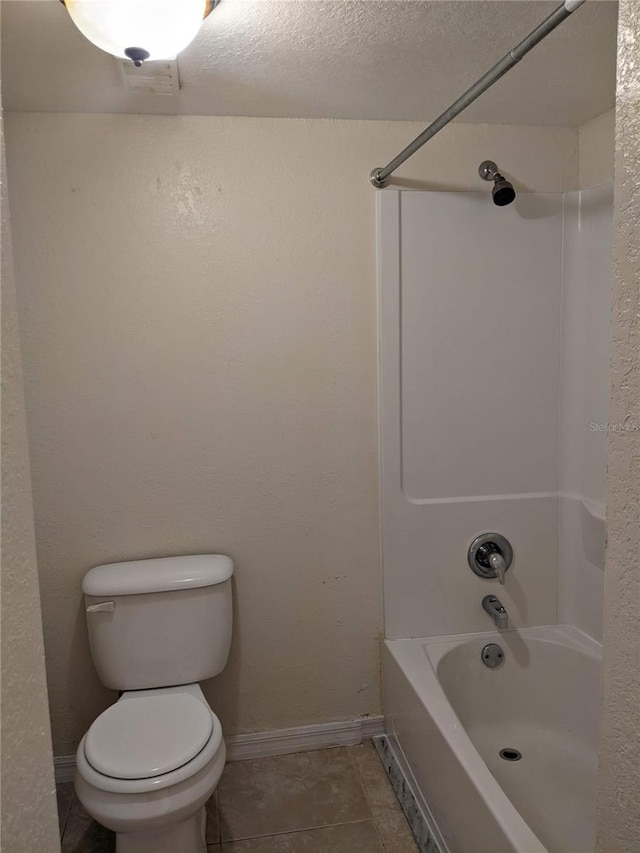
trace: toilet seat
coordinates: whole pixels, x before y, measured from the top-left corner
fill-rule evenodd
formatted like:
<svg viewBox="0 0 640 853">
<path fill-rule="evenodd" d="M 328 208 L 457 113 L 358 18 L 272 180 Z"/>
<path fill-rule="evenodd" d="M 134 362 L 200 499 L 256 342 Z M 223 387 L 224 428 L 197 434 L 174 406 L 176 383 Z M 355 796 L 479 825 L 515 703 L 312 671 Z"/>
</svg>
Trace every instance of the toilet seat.
<svg viewBox="0 0 640 853">
<path fill-rule="evenodd" d="M 200 753 L 209 740 L 213 729 L 213 723 L 210 710 L 194 696 L 185 692 L 161 693 L 157 691 L 141 691 L 128 694 L 100 715 L 89 728 L 85 739 L 84 750 L 88 763 L 99 773 L 113 778 L 134 780 L 160 776 L 185 765 Z"/>
<path fill-rule="evenodd" d="M 76 755 L 77 772 L 88 784 L 102 791 L 120 794 L 141 794 L 165 789 L 181 783 L 198 773 L 220 754 L 224 763 L 225 748 L 221 723 L 208 705 L 198 685 L 193 684 L 180 687 L 128 692 L 124 694 L 116 704 L 103 713 L 114 712 L 118 706 L 122 707 L 143 697 L 149 697 L 152 702 L 160 702 L 165 695 L 176 695 L 187 696 L 199 703 L 209 721 L 210 733 L 207 741 L 197 754 L 176 768 L 156 775 L 139 778 L 127 778 L 120 775 L 113 776 L 99 771 L 88 759 L 86 745 L 90 729 L 81 740 Z M 92 751 L 92 758 L 99 764 L 99 760 Z M 117 767 L 116 772 L 121 773 L 121 768 Z M 123 719 L 120 715 L 115 719 Z"/>
</svg>

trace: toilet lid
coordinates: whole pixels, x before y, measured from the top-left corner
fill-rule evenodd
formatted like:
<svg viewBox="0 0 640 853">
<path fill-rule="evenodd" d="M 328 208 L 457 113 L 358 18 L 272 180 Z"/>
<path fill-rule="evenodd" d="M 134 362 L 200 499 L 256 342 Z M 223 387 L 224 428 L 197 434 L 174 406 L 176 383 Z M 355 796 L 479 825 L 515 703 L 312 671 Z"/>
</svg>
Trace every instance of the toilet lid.
<svg viewBox="0 0 640 853">
<path fill-rule="evenodd" d="M 212 715 L 205 704 L 190 694 L 174 693 L 173 694 L 135 697 L 129 696 L 109 708 L 96 719 L 87 732 L 84 751 L 88 762 L 99 773 L 119 779 L 139 779 L 157 776 L 172 771 L 193 759 L 204 747 L 210 738 L 213 728 Z"/>
</svg>

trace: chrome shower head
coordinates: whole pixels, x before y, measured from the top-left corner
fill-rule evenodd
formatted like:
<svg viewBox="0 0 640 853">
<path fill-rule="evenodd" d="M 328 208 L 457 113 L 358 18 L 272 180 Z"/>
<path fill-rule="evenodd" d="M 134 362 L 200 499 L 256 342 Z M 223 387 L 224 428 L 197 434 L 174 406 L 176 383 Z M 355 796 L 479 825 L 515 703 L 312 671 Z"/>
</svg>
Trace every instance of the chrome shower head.
<svg viewBox="0 0 640 853">
<path fill-rule="evenodd" d="M 493 202 L 498 206 L 505 206 L 514 201 L 516 194 L 512 184 L 508 181 L 498 172 L 497 165 L 492 161 L 484 161 L 479 168 L 479 174 L 485 180 L 489 181 L 493 180 L 494 184 L 492 191 Z"/>
</svg>

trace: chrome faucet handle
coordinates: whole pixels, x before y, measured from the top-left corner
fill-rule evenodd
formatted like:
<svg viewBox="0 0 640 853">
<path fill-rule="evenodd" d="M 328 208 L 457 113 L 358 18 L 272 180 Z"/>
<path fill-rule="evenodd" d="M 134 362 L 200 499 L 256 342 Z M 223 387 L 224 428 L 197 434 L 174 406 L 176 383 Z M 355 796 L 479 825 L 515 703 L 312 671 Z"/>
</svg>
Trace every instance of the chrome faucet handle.
<svg viewBox="0 0 640 853">
<path fill-rule="evenodd" d="M 499 533 L 485 533 L 476 537 L 471 544 L 468 551 L 468 564 L 475 574 L 484 579 L 497 579 L 502 586 L 505 582 L 505 574 L 513 562 L 513 550 L 508 540 Z"/>
<path fill-rule="evenodd" d="M 506 567 L 504 558 L 500 552 L 491 552 L 488 557 L 489 566 L 495 571 L 495 575 L 498 581 L 501 585 L 505 585 L 505 575 Z"/>
</svg>

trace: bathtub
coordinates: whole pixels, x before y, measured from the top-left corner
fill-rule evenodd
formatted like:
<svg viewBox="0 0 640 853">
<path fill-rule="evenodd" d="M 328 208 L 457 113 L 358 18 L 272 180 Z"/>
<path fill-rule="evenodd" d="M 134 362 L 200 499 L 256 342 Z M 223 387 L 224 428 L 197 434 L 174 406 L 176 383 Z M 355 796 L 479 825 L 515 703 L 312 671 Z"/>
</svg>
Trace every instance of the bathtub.
<svg viewBox="0 0 640 853">
<path fill-rule="evenodd" d="M 385 641 L 383 669 L 385 713 L 388 735 L 440 838 L 443 853 L 592 853 L 595 846 L 595 807 L 598 721 L 600 700 L 600 645 L 569 625 L 433 638 Z M 487 643 L 499 643 L 505 655 L 497 668 L 489 668 L 481 661 L 481 651 Z M 499 755 L 505 749 L 521 753 L 520 760 L 506 760 Z"/>
</svg>

